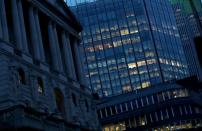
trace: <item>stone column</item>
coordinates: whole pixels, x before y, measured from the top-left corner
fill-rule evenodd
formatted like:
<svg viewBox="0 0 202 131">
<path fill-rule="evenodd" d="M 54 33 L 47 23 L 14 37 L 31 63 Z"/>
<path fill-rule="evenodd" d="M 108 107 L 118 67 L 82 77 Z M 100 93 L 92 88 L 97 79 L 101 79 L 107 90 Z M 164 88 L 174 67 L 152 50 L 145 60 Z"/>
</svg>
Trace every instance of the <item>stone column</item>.
<svg viewBox="0 0 202 131">
<path fill-rule="evenodd" d="M 3 39 L 3 31 L 1 19 L 1 15 L 0 17 L 0 39 Z"/>
<path fill-rule="evenodd" d="M 34 58 L 38 60 L 40 60 L 40 52 L 38 44 L 38 40 L 37 33 L 36 24 L 34 16 L 34 9 L 31 5 L 29 8 L 29 21 L 30 27 L 31 37 L 31 41 L 33 48 L 34 54 Z"/>
<path fill-rule="evenodd" d="M 45 62 L 45 56 L 43 44 L 41 32 L 40 25 L 39 21 L 40 23 L 39 19 L 38 12 L 38 10 L 35 10 L 34 13 L 36 23 L 36 27 L 38 38 L 38 42 L 40 54 L 41 61 Z"/>
<path fill-rule="evenodd" d="M 55 69 L 59 71 L 59 66 L 57 65 L 59 65 L 57 57 L 57 51 L 55 47 L 55 39 L 53 25 L 52 21 L 49 21 L 48 24 L 48 32 L 49 40 L 50 48 L 51 52 L 52 62 L 54 69 Z"/>
<path fill-rule="evenodd" d="M 78 73 L 78 77 L 80 78 L 78 78 L 81 84 L 85 85 L 84 77 L 82 67 L 83 69 L 81 60 L 80 56 L 81 54 L 79 45 L 77 40 L 75 39 L 74 43 L 73 44 L 75 55 L 74 57 L 76 62 L 76 69 Z"/>
<path fill-rule="evenodd" d="M 9 41 L 9 36 L 7 22 L 6 13 L 5 9 L 5 5 L 4 0 L 0 0 L 0 18 L 2 26 L 2 34 L 5 41 Z"/>
<path fill-rule="evenodd" d="M 58 36 L 56 26 L 56 24 L 53 24 L 53 28 L 55 41 L 55 45 L 57 56 L 58 61 L 59 71 L 62 72 L 64 71 L 63 66 L 63 64 L 61 55 L 62 55 L 60 50 Z"/>
<path fill-rule="evenodd" d="M 75 72 L 74 63 L 73 59 L 72 52 L 69 39 L 69 35 L 66 34 L 64 30 L 62 33 L 62 39 L 63 49 L 65 60 L 65 64 L 67 71 L 68 78 L 69 77 L 73 79 L 76 80 L 76 76 Z"/>
<path fill-rule="evenodd" d="M 12 4 L 11 8 L 12 7 L 11 11 L 12 10 L 13 25 L 14 31 L 15 41 L 17 45 L 17 48 L 22 50 L 23 49 L 22 45 L 22 41 L 21 37 L 22 39 L 21 32 L 20 23 L 19 19 L 19 15 L 18 11 L 17 2 L 16 0 L 11 0 L 11 6 Z"/>
<path fill-rule="evenodd" d="M 22 1 L 20 0 L 18 2 L 18 8 L 19 16 L 20 26 L 21 30 L 22 42 L 23 51 L 27 53 L 29 53 L 27 39 L 25 27 L 24 18 L 22 5 Z"/>
</svg>

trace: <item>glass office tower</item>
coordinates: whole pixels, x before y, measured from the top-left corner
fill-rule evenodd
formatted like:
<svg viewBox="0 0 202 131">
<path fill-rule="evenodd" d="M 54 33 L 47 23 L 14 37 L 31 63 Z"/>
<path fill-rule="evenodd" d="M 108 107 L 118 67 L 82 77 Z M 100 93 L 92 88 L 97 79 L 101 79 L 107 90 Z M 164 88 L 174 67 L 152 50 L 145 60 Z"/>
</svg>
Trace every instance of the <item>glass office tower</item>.
<svg viewBox="0 0 202 131">
<path fill-rule="evenodd" d="M 143 88 L 147 88 L 154 85 L 175 79 L 180 79 L 189 76 L 188 68 L 178 30 L 176 25 L 175 18 L 170 2 L 166 0 L 67 0 L 68 5 L 70 5 L 73 12 L 75 12 L 76 16 L 80 21 L 83 27 L 82 37 L 83 53 L 83 61 L 85 64 L 84 68 L 86 77 L 93 92 L 98 93 L 100 97 L 110 96 Z"/>
<path fill-rule="evenodd" d="M 197 55 L 194 42 L 194 38 L 201 36 L 202 36 L 202 4 L 201 0 L 170 0 L 174 11 L 179 31 L 182 41 L 185 53 L 187 59 L 188 65 L 190 72 L 191 75 L 197 75 L 198 77 L 198 78 L 202 79 L 201 69 L 200 64 L 199 64 Z"/>
</svg>

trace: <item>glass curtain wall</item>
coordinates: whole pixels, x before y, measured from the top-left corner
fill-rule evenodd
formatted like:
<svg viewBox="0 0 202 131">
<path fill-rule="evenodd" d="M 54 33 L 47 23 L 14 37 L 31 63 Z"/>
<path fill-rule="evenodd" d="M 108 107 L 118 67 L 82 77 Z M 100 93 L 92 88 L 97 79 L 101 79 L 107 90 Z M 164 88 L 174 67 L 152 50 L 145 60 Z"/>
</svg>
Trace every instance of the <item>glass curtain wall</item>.
<svg viewBox="0 0 202 131">
<path fill-rule="evenodd" d="M 194 38 L 197 37 L 202 36 L 202 5 L 201 0 L 170 0 L 170 1 L 172 5 L 177 23 L 183 45 L 186 57 L 188 62 L 190 73 L 192 75 L 197 75 L 198 77 L 198 78 L 202 79 L 201 68 L 199 64 L 197 55 L 196 50 L 194 44 Z"/>
<path fill-rule="evenodd" d="M 175 19 L 172 8 L 169 1 L 163 0 L 84 0 L 86 1 L 78 0 L 67 0 L 68 4 L 80 22 L 83 27 L 83 32 L 81 33 L 83 50 L 82 50 L 85 74 L 85 75 L 88 80 L 89 88 L 91 88 L 94 93 L 98 93 L 100 97 L 104 97 L 132 91 L 136 91 L 139 89 L 150 87 L 150 86 L 175 79 L 180 79 L 188 76 L 189 74 L 186 61 L 177 27 L 175 21 Z"/>
</svg>

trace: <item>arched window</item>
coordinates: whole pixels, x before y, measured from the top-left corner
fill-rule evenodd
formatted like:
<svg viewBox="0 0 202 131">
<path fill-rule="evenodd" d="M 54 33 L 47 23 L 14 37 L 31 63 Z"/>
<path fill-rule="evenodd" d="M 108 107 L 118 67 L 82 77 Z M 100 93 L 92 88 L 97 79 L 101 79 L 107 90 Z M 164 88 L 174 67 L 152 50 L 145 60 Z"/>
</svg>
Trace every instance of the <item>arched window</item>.
<svg viewBox="0 0 202 131">
<path fill-rule="evenodd" d="M 18 71 L 18 82 L 21 84 L 25 85 L 26 83 L 24 70 L 21 68 L 19 68 Z"/>
<path fill-rule="evenodd" d="M 44 93 L 44 86 L 42 78 L 38 77 L 37 80 L 37 91 L 40 93 Z"/>
<path fill-rule="evenodd" d="M 59 90 L 61 89 L 55 88 L 54 91 L 56 103 L 57 109 L 59 112 L 64 113 L 65 109 L 64 104 L 64 97 L 61 91 Z"/>
<path fill-rule="evenodd" d="M 89 112 L 89 107 L 88 102 L 89 101 L 85 100 L 86 111 Z"/>
<path fill-rule="evenodd" d="M 75 106 L 77 106 L 77 102 L 76 97 L 74 93 L 72 93 L 72 100 Z"/>
</svg>

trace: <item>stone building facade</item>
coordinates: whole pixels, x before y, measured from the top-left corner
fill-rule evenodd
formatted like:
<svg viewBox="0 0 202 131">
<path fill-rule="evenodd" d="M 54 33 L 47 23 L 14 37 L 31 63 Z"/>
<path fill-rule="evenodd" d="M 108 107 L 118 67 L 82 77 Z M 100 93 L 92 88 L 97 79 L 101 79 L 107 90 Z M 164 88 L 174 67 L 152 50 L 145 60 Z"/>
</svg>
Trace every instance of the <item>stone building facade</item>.
<svg viewBox="0 0 202 131">
<path fill-rule="evenodd" d="M 42 130 L 46 131 L 85 130 L 98 130 L 99 126 L 91 94 L 87 87 L 85 89 L 85 81 L 82 75 L 82 66 L 79 52 L 80 48 L 79 41 L 80 39 L 78 34 L 82 29 L 73 15 L 65 3 L 61 0 L 0 0 L 0 113 L 0 130 Z"/>
</svg>

